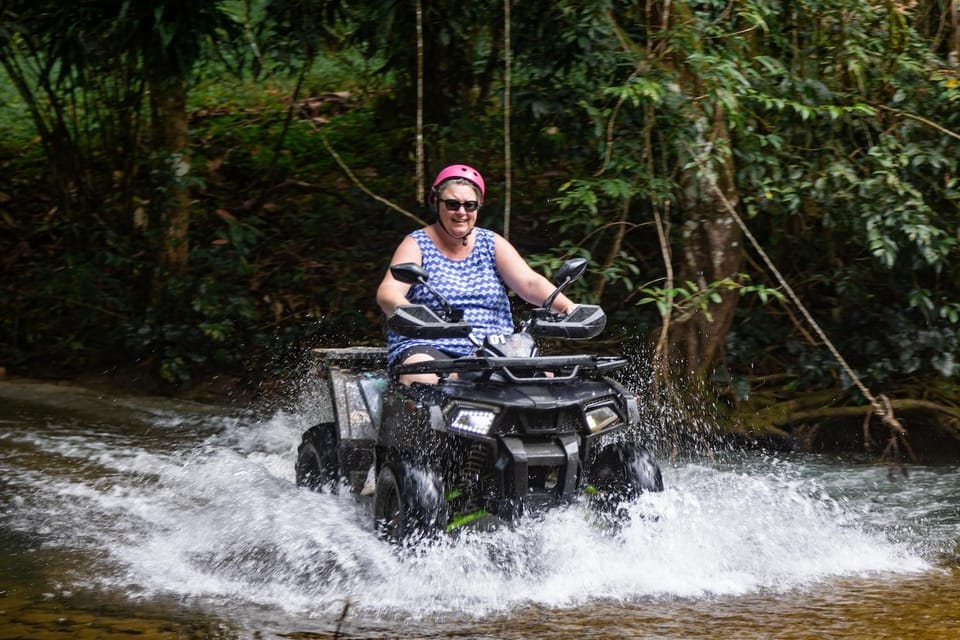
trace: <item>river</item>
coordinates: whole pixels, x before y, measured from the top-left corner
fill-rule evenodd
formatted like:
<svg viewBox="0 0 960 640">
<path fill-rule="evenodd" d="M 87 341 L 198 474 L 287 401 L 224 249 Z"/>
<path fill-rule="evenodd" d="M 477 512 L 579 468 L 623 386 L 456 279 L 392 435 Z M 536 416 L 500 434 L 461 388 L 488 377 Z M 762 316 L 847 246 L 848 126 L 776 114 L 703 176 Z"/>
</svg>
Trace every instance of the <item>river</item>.
<svg viewBox="0 0 960 640">
<path fill-rule="evenodd" d="M 598 528 L 578 504 L 510 530 L 475 532 L 400 553 L 373 535 L 371 516 L 348 496 L 319 495 L 294 486 L 293 465 L 298 436 L 326 410 L 317 390 L 308 385 L 283 407 L 222 407 L 147 397 L 113 396 L 60 384 L 0 382 L 0 640 L 70 638 L 270 639 L 413 638 L 901 639 L 960 639 L 960 486 L 957 463 L 909 467 L 909 477 L 890 479 L 887 468 L 848 458 L 727 451 L 714 458 L 662 462 L 665 492 L 645 495 L 630 507 L 629 520 L 617 535 Z"/>
</svg>

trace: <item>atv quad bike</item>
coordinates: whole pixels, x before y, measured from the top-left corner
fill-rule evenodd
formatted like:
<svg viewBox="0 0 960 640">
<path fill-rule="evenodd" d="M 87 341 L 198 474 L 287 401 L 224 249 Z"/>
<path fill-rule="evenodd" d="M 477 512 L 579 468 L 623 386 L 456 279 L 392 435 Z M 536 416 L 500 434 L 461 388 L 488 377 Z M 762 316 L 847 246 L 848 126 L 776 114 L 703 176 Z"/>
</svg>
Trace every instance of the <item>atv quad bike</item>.
<svg viewBox="0 0 960 640">
<path fill-rule="evenodd" d="M 477 344 L 476 356 L 397 365 L 386 371 L 386 350 L 368 347 L 317 350 L 332 400 L 334 420 L 314 426 L 303 434 L 296 464 L 296 484 L 316 490 L 336 492 L 344 488 L 372 502 L 376 528 L 383 537 L 397 541 L 412 535 L 427 535 L 476 522 L 508 522 L 584 495 L 602 512 L 615 511 L 620 503 L 645 491 L 662 491 L 661 471 L 648 451 L 636 441 L 639 414 L 636 396 L 608 375 L 629 363 L 625 358 L 590 355 L 539 355 L 534 338 L 585 339 L 598 335 L 607 320 L 598 305 L 579 305 L 566 317 L 549 311 L 555 297 L 586 270 L 586 260 L 570 260 L 559 270 L 557 290 L 512 335 L 490 335 Z M 422 305 L 401 306 L 386 320 L 393 331 L 412 337 L 470 336 L 471 328 L 429 284 L 426 272 L 415 263 L 392 266 L 393 276 L 406 283 L 425 285 L 437 298 L 439 310 Z M 398 376 L 409 373 L 434 373 L 440 378 L 438 384 L 400 384 Z"/>
</svg>

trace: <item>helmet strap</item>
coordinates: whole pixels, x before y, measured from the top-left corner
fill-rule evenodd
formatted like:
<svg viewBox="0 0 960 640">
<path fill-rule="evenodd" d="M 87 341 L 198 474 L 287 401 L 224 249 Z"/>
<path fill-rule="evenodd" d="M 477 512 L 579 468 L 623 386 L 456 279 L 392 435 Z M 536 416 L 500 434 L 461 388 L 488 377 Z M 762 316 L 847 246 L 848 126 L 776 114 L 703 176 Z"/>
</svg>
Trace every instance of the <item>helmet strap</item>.
<svg viewBox="0 0 960 640">
<path fill-rule="evenodd" d="M 441 229 L 450 237 L 457 240 L 461 240 L 463 246 L 466 247 L 468 243 L 468 237 L 473 233 L 474 229 L 473 227 L 465 234 L 462 236 L 456 236 L 449 230 L 445 226 L 442 219 L 439 215 L 439 211 L 438 210 L 437 222 Z"/>
</svg>

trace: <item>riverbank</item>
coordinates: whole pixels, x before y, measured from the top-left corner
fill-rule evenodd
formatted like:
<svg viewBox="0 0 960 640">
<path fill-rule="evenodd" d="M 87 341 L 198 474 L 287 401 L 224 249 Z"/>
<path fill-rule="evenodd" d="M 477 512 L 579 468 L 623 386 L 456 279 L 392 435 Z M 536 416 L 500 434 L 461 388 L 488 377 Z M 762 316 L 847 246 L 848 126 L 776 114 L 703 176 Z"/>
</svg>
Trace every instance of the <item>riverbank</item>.
<svg viewBox="0 0 960 640">
<path fill-rule="evenodd" d="M 0 366 L 0 382 L 10 385 L 82 388 L 108 395 L 156 396 L 214 405 L 226 405 L 251 404 L 262 399 L 264 395 L 276 395 L 282 385 L 278 383 L 252 383 L 230 375 L 214 375 L 191 384 L 175 386 L 162 384 L 133 368 L 128 368 L 106 371 L 77 373 L 69 376 L 14 375 Z"/>
</svg>

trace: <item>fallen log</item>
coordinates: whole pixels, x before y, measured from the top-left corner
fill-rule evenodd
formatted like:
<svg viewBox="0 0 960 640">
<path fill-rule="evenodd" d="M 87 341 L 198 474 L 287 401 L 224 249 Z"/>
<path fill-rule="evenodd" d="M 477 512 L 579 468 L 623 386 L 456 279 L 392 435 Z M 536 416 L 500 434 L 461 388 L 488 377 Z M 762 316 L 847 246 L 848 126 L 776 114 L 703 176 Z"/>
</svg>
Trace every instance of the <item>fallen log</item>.
<svg viewBox="0 0 960 640">
<path fill-rule="evenodd" d="M 812 450 L 826 427 L 830 426 L 834 437 L 845 432 L 835 444 L 846 441 L 846 448 L 853 446 L 854 442 L 860 442 L 869 454 L 876 454 L 882 448 L 881 461 L 901 463 L 901 458 L 916 460 L 910 440 L 918 440 L 928 443 L 943 443 L 943 437 L 955 443 L 960 451 L 960 408 L 952 404 L 917 398 L 890 399 L 880 395 L 886 413 L 879 422 L 870 420 L 876 415 L 876 407 L 871 404 L 836 406 L 840 399 L 835 391 L 826 390 L 802 395 L 765 405 L 762 398 L 753 398 L 749 406 L 741 406 L 737 416 L 740 430 L 755 435 L 770 435 L 779 438 L 787 438 L 801 445 L 804 450 Z M 871 423 L 878 426 L 883 423 L 888 429 L 885 446 L 878 446 Z M 904 418 L 914 436 L 908 439 L 908 431 L 894 415 Z M 857 434 L 855 418 L 862 418 L 862 432 Z M 936 451 L 937 444 L 933 445 L 928 451 Z"/>
<path fill-rule="evenodd" d="M 788 406 L 783 419 L 773 423 L 774 426 L 785 426 L 793 423 L 836 418 L 857 417 L 861 416 L 866 412 L 872 411 L 872 407 L 868 405 L 855 406 L 825 407 L 805 409 L 798 409 L 790 411 Z M 926 400 L 916 399 L 895 399 L 890 401 L 891 408 L 898 413 L 925 412 L 944 415 L 960 421 L 960 409 Z M 959 437 L 960 429 L 956 429 Z"/>
</svg>

